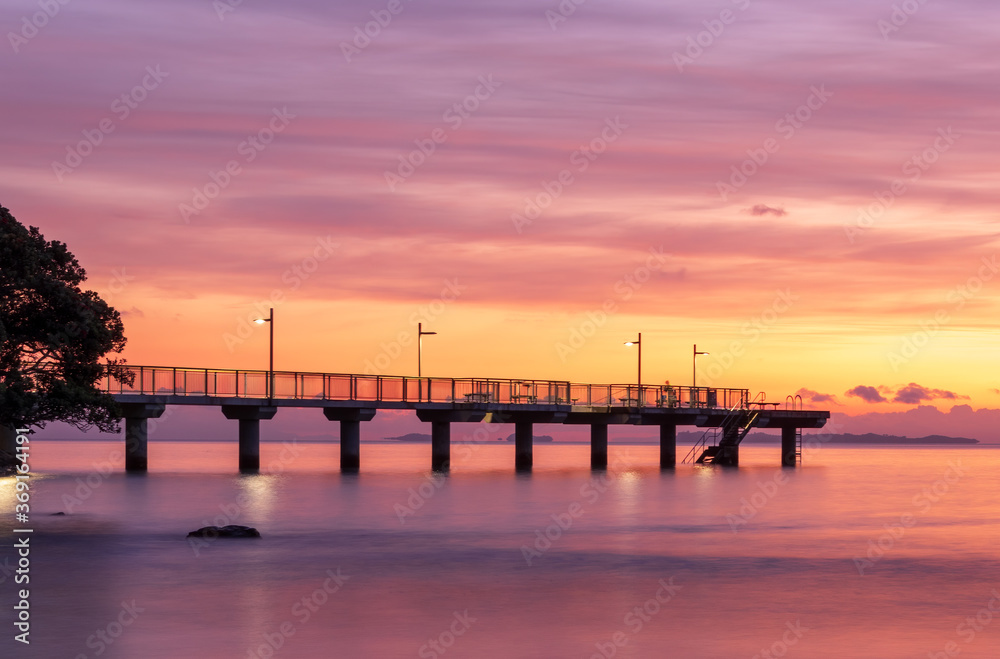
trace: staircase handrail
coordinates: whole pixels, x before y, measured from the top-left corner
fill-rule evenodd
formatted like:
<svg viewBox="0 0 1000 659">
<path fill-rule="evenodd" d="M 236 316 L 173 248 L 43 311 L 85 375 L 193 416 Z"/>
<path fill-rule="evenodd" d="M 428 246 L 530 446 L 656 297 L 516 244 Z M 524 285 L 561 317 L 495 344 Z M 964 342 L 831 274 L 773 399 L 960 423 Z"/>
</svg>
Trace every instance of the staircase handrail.
<svg viewBox="0 0 1000 659">
<path fill-rule="evenodd" d="M 717 430 L 715 426 L 707 429 L 695 444 L 691 448 L 683 460 L 681 464 L 688 464 L 692 459 L 695 453 L 700 449 L 704 449 L 707 443 L 709 434 Z M 742 399 L 728 409 L 727 413 L 719 427 L 725 427 L 727 421 L 738 412 L 747 409 Z M 760 392 L 757 397 L 765 396 L 764 392 Z"/>
</svg>

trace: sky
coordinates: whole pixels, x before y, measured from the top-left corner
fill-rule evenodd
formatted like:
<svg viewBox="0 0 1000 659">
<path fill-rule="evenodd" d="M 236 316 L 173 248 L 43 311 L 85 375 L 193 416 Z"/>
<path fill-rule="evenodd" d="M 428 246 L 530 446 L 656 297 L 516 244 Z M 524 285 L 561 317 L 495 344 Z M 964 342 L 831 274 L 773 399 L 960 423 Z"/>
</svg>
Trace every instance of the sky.
<svg viewBox="0 0 1000 659">
<path fill-rule="evenodd" d="M 274 307 L 276 370 L 414 375 L 417 322 L 438 335 L 424 338 L 423 374 L 444 377 L 525 377 L 606 383 L 635 381 L 637 354 L 622 343 L 642 332 L 644 382 L 691 384 L 693 344 L 710 354 L 698 357 L 698 384 L 765 391 L 769 401 L 800 393 L 808 406 L 832 410 L 848 430 L 989 437 L 1000 403 L 993 321 L 999 316 L 994 154 L 998 151 L 998 8 L 983 1 L 729 0 L 715 2 L 378 0 L 364 3 L 244 0 L 116 1 L 5 0 L 0 7 L 5 43 L 0 44 L 0 200 L 21 222 L 67 244 L 88 271 L 90 286 L 124 314 L 130 364 L 267 369 L 268 327 L 248 323 Z"/>
</svg>

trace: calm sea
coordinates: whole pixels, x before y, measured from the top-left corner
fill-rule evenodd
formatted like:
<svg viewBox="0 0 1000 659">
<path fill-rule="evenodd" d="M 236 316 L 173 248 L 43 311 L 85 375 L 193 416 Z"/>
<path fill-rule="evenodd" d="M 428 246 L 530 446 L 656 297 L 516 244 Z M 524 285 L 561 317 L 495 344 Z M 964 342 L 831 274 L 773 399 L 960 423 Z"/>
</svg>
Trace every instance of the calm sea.
<svg viewBox="0 0 1000 659">
<path fill-rule="evenodd" d="M 1000 451 L 987 448 L 824 448 L 809 452 L 802 469 L 780 470 L 777 447 L 745 447 L 740 469 L 684 466 L 660 473 L 655 446 L 611 446 L 608 472 L 590 472 L 587 445 L 536 445 L 533 474 L 514 474 L 512 445 L 454 445 L 452 474 L 437 478 L 428 473 L 430 445 L 363 443 L 360 475 L 338 473 L 336 444 L 263 445 L 262 464 L 271 474 L 239 476 L 235 442 L 151 442 L 149 475 L 126 477 L 119 442 L 37 442 L 31 452 L 30 647 L 14 642 L 13 478 L 0 481 L 4 512 L 0 656 L 78 659 L 93 657 L 164 658 L 599 657 L 859 657 L 1000 657 L 1000 523 Z M 188 531 L 219 522 L 258 527 L 262 539 L 188 541 Z"/>
</svg>

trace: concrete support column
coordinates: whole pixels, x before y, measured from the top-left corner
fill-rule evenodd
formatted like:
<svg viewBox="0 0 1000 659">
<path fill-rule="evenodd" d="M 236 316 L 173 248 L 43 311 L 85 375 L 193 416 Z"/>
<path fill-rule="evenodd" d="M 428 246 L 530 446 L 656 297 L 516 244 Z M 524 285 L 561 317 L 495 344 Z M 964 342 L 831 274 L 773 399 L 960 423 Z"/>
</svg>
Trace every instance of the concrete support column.
<svg viewBox="0 0 1000 659">
<path fill-rule="evenodd" d="M 478 422 L 483 421 L 487 412 L 476 410 L 422 409 L 417 409 L 417 416 L 422 422 L 431 422 L 432 436 L 432 471 L 448 471 L 450 467 L 450 423 L 455 422 Z"/>
<path fill-rule="evenodd" d="M 533 424 L 530 422 L 515 422 L 515 469 L 519 471 L 531 470 L 533 463 Z"/>
<path fill-rule="evenodd" d="M 159 404 L 131 403 L 120 404 L 125 421 L 125 468 L 127 473 L 145 473 L 148 469 L 148 418 L 159 418 L 165 410 L 165 405 Z"/>
<path fill-rule="evenodd" d="M 608 424 L 591 424 L 591 469 L 605 469 L 608 464 Z"/>
<path fill-rule="evenodd" d="M 277 408 L 273 406 L 235 405 L 223 405 L 222 410 L 227 419 L 238 420 L 239 424 L 239 470 L 243 473 L 255 473 L 259 471 L 260 465 L 260 420 L 269 420 L 275 415 Z"/>
<path fill-rule="evenodd" d="M 238 419 L 239 428 L 238 432 L 239 442 L 239 472 L 258 472 L 260 467 L 260 419 Z"/>
<path fill-rule="evenodd" d="M 676 467 L 676 425 L 672 424 L 660 424 L 660 467 L 664 469 Z"/>
<path fill-rule="evenodd" d="M 719 451 L 712 463 L 724 466 L 739 466 L 739 445 L 728 445 L 720 443 Z"/>
<path fill-rule="evenodd" d="M 796 466 L 796 428 L 792 427 L 781 427 L 781 462 L 782 466 Z"/>
<path fill-rule="evenodd" d="M 0 474 L 8 473 L 16 469 L 18 462 L 16 458 L 16 429 L 4 425 L 0 425 Z"/>
<path fill-rule="evenodd" d="M 125 417 L 125 441 L 126 445 L 125 458 L 125 466 L 126 472 L 133 473 L 137 472 L 142 473 L 148 471 L 148 420 L 144 418 Z"/>
<path fill-rule="evenodd" d="M 436 420 L 431 422 L 432 428 L 432 471 L 448 471 L 450 467 L 450 422 Z"/>
<path fill-rule="evenodd" d="M 340 422 L 340 463 L 342 472 L 357 472 L 360 468 L 360 426 L 362 421 L 370 421 L 378 411 L 374 408 L 328 407 L 324 409 L 324 414 L 328 420 Z"/>
<path fill-rule="evenodd" d="M 360 421 L 354 420 L 340 420 L 340 454 L 341 470 L 345 472 L 354 472 L 359 471 L 360 465 Z"/>
</svg>

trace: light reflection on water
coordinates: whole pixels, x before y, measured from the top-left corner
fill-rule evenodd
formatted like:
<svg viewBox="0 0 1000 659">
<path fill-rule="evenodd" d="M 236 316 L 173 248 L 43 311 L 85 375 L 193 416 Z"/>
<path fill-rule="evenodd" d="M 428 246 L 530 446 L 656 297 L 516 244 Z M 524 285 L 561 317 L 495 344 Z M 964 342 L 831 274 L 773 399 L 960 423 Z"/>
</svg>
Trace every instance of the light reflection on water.
<svg viewBox="0 0 1000 659">
<path fill-rule="evenodd" d="M 777 447 L 746 447 L 739 470 L 684 466 L 661 473 L 655 446 L 611 446 L 610 462 L 627 453 L 620 469 L 590 472 L 588 445 L 538 445 L 534 473 L 515 475 L 511 445 L 484 445 L 445 478 L 429 478 L 427 445 L 363 444 L 361 474 L 339 475 L 336 445 L 300 445 L 301 455 L 273 475 L 235 475 L 235 443 L 152 443 L 148 476 L 104 475 L 89 466 L 115 452 L 115 443 L 37 443 L 33 458 L 33 643 L 25 657 L 97 656 L 86 640 L 133 599 L 145 610 L 101 657 L 212 657 L 245 659 L 271 639 L 280 657 L 411 657 L 450 629 L 456 612 L 476 618 L 444 657 L 590 657 L 620 633 L 615 657 L 750 657 L 780 641 L 791 623 L 807 629 L 787 651 L 789 657 L 924 657 L 954 641 L 964 657 L 996 657 L 1000 622 L 985 626 L 970 642 L 957 626 L 984 607 L 1000 583 L 996 494 L 1000 489 L 1000 451 L 983 448 L 823 448 L 798 470 L 779 469 Z M 197 527 L 220 522 L 257 526 L 262 540 L 210 542 L 196 553 L 184 535 Z M 682 586 L 675 598 L 661 605 L 654 600 L 662 578 Z M 633 611 L 653 598 L 657 610 L 638 629 Z M 874 546 L 880 553 L 860 576 L 855 561 Z M 323 587 L 338 568 L 349 579 L 334 593 Z M 282 445 L 263 445 L 262 464 L 277 460 Z M 10 510 L 13 480 L 0 481 L 0 498 Z M 914 520 L 897 538 L 891 531 L 905 514 Z M 5 599 L 1 623 L 9 630 L 12 610 Z M 51 516 L 65 507 L 76 496 L 71 516 Z M 538 552 L 528 567 L 523 548 Z"/>
</svg>

